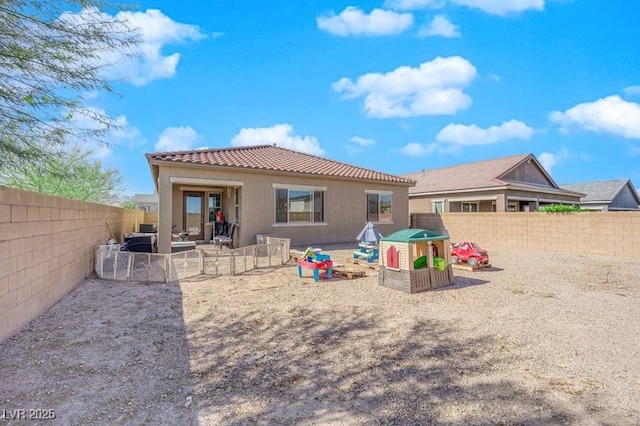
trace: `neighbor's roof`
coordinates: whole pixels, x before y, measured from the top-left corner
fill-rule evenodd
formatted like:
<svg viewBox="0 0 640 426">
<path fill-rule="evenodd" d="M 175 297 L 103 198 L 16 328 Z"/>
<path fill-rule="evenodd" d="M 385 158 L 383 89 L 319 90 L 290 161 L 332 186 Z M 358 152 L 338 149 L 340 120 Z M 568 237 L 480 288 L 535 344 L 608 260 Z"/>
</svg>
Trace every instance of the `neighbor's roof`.
<svg viewBox="0 0 640 426">
<path fill-rule="evenodd" d="M 281 172 L 309 174 L 310 175 L 380 181 L 392 183 L 398 183 L 408 186 L 412 186 L 415 182 L 407 178 L 384 173 L 336 161 L 291 150 L 273 145 L 259 145 L 242 147 L 169 152 L 146 153 L 149 163 L 159 164 L 163 162 L 206 165 Z"/>
<path fill-rule="evenodd" d="M 597 181 L 575 183 L 562 185 L 563 188 L 574 191 L 581 192 L 586 194 L 581 200 L 582 203 L 597 202 L 611 202 L 627 185 L 639 203 L 640 203 L 640 197 L 631 183 L 629 179 L 621 179 L 617 180 Z"/>
<path fill-rule="evenodd" d="M 381 241 L 398 242 L 406 243 L 411 242 L 425 241 L 448 240 L 450 236 L 442 235 L 438 234 L 432 231 L 423 229 L 403 229 L 387 236 L 382 238 Z"/>
<path fill-rule="evenodd" d="M 417 181 L 416 185 L 410 189 L 409 194 L 435 193 L 481 189 L 488 189 L 504 187 L 514 183 L 502 179 L 504 176 L 526 162 L 531 161 L 535 163 L 551 184 L 547 187 L 528 183 L 517 183 L 522 187 L 529 187 L 533 190 L 540 188 L 553 189 L 562 192 L 561 190 L 538 161 L 533 154 L 517 155 L 434 169 L 428 169 L 403 175 L 403 177 Z"/>
</svg>

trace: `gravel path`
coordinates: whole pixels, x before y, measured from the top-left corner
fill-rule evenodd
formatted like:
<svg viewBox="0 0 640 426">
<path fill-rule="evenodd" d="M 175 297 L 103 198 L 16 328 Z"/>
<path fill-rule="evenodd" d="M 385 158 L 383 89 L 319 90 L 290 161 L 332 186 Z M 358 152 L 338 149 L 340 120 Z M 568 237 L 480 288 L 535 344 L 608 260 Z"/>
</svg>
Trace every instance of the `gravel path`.
<svg viewBox="0 0 640 426">
<path fill-rule="evenodd" d="M 39 424 L 29 418 L 53 412 L 57 419 L 40 424 L 328 424 L 525 424 L 640 425 L 640 262 L 599 256 L 577 256 L 531 251 L 490 250 L 492 269 L 479 272 L 455 271 L 456 285 L 437 291 L 409 295 L 377 285 L 377 273 L 369 269 L 367 277 L 350 280 L 336 278 L 316 283 L 310 278 L 298 278 L 294 266 L 232 277 L 185 280 L 179 284 L 125 284 L 90 279 L 0 347 L 0 424 Z M 350 251 L 331 251 L 333 260 L 346 259 Z M 23 413 L 27 420 L 8 420 Z"/>
</svg>

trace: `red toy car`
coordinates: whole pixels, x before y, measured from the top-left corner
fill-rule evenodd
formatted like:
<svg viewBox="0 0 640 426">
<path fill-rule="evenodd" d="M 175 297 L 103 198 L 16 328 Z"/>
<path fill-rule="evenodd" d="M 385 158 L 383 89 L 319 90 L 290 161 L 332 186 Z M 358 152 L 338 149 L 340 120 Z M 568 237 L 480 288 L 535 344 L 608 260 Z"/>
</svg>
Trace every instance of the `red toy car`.
<svg viewBox="0 0 640 426">
<path fill-rule="evenodd" d="M 464 261 L 468 263 L 468 265 L 473 267 L 479 264 L 486 265 L 489 263 L 489 257 L 487 251 L 481 248 L 476 243 L 470 242 L 460 242 L 462 243 L 453 244 L 450 251 L 451 259 L 451 263 L 456 263 L 459 261 Z"/>
</svg>

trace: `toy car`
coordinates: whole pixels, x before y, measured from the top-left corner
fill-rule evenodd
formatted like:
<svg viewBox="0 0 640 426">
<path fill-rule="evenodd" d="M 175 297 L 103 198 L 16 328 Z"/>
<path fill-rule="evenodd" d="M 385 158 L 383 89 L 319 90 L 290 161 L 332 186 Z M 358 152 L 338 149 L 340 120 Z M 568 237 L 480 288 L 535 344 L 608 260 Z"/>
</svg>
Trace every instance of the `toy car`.
<svg viewBox="0 0 640 426">
<path fill-rule="evenodd" d="M 481 248 L 478 244 L 471 242 L 460 242 L 462 243 L 452 244 L 450 254 L 451 263 L 456 263 L 459 261 L 467 262 L 468 265 L 473 267 L 479 265 L 487 265 L 489 262 L 489 257 L 487 251 Z"/>
</svg>

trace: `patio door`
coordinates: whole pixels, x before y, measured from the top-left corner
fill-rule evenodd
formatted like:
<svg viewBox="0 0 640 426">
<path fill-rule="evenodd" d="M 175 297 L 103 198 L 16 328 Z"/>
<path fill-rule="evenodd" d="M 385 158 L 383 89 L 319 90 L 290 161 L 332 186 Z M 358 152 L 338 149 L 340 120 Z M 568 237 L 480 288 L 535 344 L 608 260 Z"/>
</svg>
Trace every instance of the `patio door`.
<svg viewBox="0 0 640 426">
<path fill-rule="evenodd" d="M 184 223 L 184 228 L 189 234 L 189 240 L 204 240 L 204 222 L 205 218 L 204 205 L 204 192 L 191 192 L 184 192 L 184 213 L 183 217 Z"/>
</svg>

